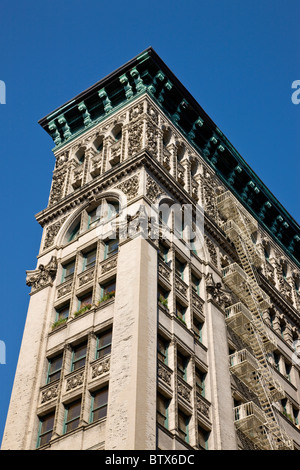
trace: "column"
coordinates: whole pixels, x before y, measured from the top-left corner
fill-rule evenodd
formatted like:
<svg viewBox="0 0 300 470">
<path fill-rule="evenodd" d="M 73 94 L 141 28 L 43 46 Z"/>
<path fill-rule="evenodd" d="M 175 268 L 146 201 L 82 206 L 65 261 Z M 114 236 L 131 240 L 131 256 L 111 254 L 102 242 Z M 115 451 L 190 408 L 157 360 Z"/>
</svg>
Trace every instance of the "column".
<svg viewBox="0 0 300 470">
<path fill-rule="evenodd" d="M 157 331 L 157 250 L 152 243 L 143 238 L 139 237 L 119 244 L 118 264 L 111 358 L 106 439 L 105 449 L 110 450 L 156 450 L 156 423 Z"/>
</svg>

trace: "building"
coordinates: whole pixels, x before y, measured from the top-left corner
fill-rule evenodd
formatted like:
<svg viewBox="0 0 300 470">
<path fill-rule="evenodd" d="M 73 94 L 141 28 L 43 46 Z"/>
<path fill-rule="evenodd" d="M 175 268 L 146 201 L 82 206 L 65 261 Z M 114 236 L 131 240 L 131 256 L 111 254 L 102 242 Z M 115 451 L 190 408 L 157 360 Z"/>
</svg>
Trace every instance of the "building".
<svg viewBox="0 0 300 470">
<path fill-rule="evenodd" d="M 300 342 L 299 245 L 299 226 L 264 185 L 214 123 L 153 50 L 149 48 L 117 70 L 41 120 L 40 124 L 54 141 L 55 165 L 48 206 L 35 216 L 43 231 L 36 270 L 27 271 L 27 283 L 31 288 L 29 308 L 2 445 L 2 449 L 108 449 L 112 450 L 257 449 L 299 449 L 300 362 L 296 352 Z M 183 216 L 185 207 L 190 208 L 191 219 L 189 225 Z"/>
</svg>

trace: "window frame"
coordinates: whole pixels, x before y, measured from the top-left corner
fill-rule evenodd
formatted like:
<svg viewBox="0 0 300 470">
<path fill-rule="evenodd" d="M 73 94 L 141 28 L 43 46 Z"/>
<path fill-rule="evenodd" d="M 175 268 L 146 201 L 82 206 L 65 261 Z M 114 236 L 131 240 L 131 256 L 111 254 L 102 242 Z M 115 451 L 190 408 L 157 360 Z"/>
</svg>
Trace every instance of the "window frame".
<svg viewBox="0 0 300 470">
<path fill-rule="evenodd" d="M 117 254 L 118 252 L 119 244 L 119 240 L 117 239 L 110 239 L 104 242 L 104 260 L 105 260 Z M 117 248 L 110 252 L 108 251 L 109 247 L 112 243 L 112 246 L 114 241 L 117 244 Z"/>
<path fill-rule="evenodd" d="M 79 399 L 64 405 L 65 409 L 63 425 L 63 434 L 66 434 L 78 428 L 80 421 L 80 420 L 82 401 L 80 397 Z M 71 406 L 75 406 L 80 403 L 79 412 L 79 413 L 76 417 L 69 419 L 68 418 L 68 414 L 71 407 Z M 72 429 L 68 430 L 68 425 L 76 421 L 77 419 L 78 421 L 78 425 Z"/>
<path fill-rule="evenodd" d="M 83 254 L 83 267 L 82 272 L 86 271 L 87 270 L 96 265 L 97 255 L 97 249 L 95 246 L 95 248 Z M 95 258 L 93 262 L 87 263 L 88 256 L 92 254 L 93 253 L 95 254 Z"/>
<path fill-rule="evenodd" d="M 189 430 L 190 416 L 185 414 L 183 411 L 179 410 L 178 411 L 178 431 L 179 435 L 181 438 L 183 440 L 187 443 L 189 444 Z M 185 424 L 185 430 L 183 430 L 180 426 L 180 418 L 181 416 L 184 420 Z M 181 433 L 182 433 L 186 436 L 183 438 L 181 437 Z"/>
<path fill-rule="evenodd" d="M 95 359 L 101 359 L 111 354 L 112 338 L 112 328 L 109 329 L 104 331 L 97 334 L 96 338 L 96 342 Z M 99 347 L 99 342 L 100 338 L 105 336 L 107 335 L 110 334 L 110 343 L 107 344 L 103 346 Z M 102 355 L 100 355 L 100 351 L 105 349 L 108 348 L 109 348 L 109 352 L 106 353 Z"/>
<path fill-rule="evenodd" d="M 46 384 L 49 384 L 54 382 L 58 380 L 60 380 L 63 364 L 63 354 L 62 352 L 58 354 L 57 355 L 47 359 L 48 360 L 48 364 L 46 380 Z M 50 373 L 51 366 L 53 362 L 54 359 L 58 359 L 60 358 L 61 359 L 61 363 L 60 368 L 53 370 L 55 371 Z M 52 380 L 52 376 L 56 375 L 57 373 L 58 375 L 59 376 L 53 379 Z"/>
<path fill-rule="evenodd" d="M 156 422 L 162 426 L 166 429 L 169 429 L 169 411 L 170 399 L 165 397 L 165 396 L 158 392 L 157 395 L 156 414 Z M 158 404 L 162 402 L 165 413 L 164 415 L 160 410 Z M 162 424 L 158 418 L 158 415 L 164 419 L 164 423 Z"/>
<path fill-rule="evenodd" d="M 54 426 L 55 414 L 55 410 L 50 412 L 43 416 L 39 416 L 38 435 L 37 439 L 36 448 L 46 445 L 49 443 L 52 437 Z M 44 432 L 42 432 L 43 423 L 45 422 L 46 418 L 50 418 L 48 417 L 52 417 L 53 421 L 52 426 L 52 428 Z M 49 434 L 50 434 L 49 439 L 45 442 L 41 442 L 42 438 Z"/>
<path fill-rule="evenodd" d="M 80 343 L 79 344 L 72 347 L 71 366 L 71 372 L 75 371 L 82 367 L 84 367 L 86 363 L 87 351 L 87 341 L 84 341 Z M 77 349 L 84 345 L 85 345 L 85 353 L 77 358 L 75 358 L 76 350 Z M 84 363 L 78 366 L 77 367 L 77 363 L 83 361 L 84 359 Z"/>
<path fill-rule="evenodd" d="M 107 385 L 93 392 L 91 392 L 91 400 L 90 415 L 89 422 L 92 423 L 98 421 L 107 417 L 108 397 L 109 388 L 108 385 Z M 105 403 L 101 405 L 94 409 L 95 396 L 101 393 L 102 392 L 106 392 L 107 394 L 107 399 Z M 105 415 L 100 417 L 101 418 L 93 419 L 94 414 L 101 409 L 105 408 L 103 407 L 106 407 L 106 411 Z"/>
<path fill-rule="evenodd" d="M 71 279 L 71 278 L 73 279 L 75 272 L 76 261 L 75 259 L 66 263 L 62 264 L 62 272 L 61 283 L 63 283 Z M 68 269 L 71 266 L 73 266 L 73 272 L 69 273 L 71 274 L 66 274 Z"/>
<path fill-rule="evenodd" d="M 158 336 L 157 341 L 157 351 L 158 359 L 163 363 L 166 365 L 168 365 L 168 357 L 169 341 L 166 340 L 160 336 Z M 162 343 L 163 343 L 165 352 L 163 353 L 159 348 L 159 344 Z M 162 359 L 158 356 L 162 355 L 164 359 Z"/>
</svg>

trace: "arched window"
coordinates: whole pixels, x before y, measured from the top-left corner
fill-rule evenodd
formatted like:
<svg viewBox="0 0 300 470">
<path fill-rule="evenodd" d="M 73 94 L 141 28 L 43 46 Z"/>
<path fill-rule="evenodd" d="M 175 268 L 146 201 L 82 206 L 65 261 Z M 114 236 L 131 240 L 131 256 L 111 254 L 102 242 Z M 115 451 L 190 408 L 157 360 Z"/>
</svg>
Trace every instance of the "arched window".
<svg viewBox="0 0 300 470">
<path fill-rule="evenodd" d="M 93 144 L 98 153 L 102 152 L 103 148 L 103 136 L 98 136 L 94 142 Z"/>
<path fill-rule="evenodd" d="M 72 228 L 68 231 L 67 238 L 67 242 L 74 241 L 72 240 L 76 239 L 79 233 L 80 229 L 80 220 L 76 223 L 75 227 L 73 223 L 73 228 Z"/>
<path fill-rule="evenodd" d="M 180 144 L 178 147 L 177 152 L 177 157 L 178 161 L 181 161 L 183 159 L 185 152 L 185 148 L 184 146 Z"/>
<path fill-rule="evenodd" d="M 171 130 L 169 129 L 165 129 L 163 133 L 163 146 L 165 147 L 170 143 L 171 137 Z"/>
<path fill-rule="evenodd" d="M 267 243 L 264 247 L 264 255 L 266 260 L 269 261 L 270 255 L 270 245 L 268 244 Z"/>
<path fill-rule="evenodd" d="M 118 124 L 113 128 L 112 133 L 113 136 L 115 141 L 117 142 L 121 139 L 122 135 L 122 129 L 121 125 Z"/>
<path fill-rule="evenodd" d="M 77 153 L 76 152 L 76 156 L 78 160 L 79 164 L 83 164 L 85 159 L 85 153 L 84 149 L 79 149 Z"/>
<path fill-rule="evenodd" d="M 102 199 L 100 203 L 96 206 L 88 210 L 88 224 L 87 229 L 92 228 L 97 226 L 101 222 L 107 221 L 115 216 L 119 213 L 120 208 L 119 201 L 112 199 Z"/>
</svg>

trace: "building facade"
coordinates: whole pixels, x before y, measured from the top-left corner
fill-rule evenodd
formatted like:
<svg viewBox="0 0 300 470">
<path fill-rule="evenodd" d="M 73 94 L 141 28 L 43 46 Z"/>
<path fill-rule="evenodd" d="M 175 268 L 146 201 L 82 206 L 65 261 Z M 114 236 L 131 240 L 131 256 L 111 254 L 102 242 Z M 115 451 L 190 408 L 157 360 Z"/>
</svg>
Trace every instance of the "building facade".
<svg viewBox="0 0 300 470">
<path fill-rule="evenodd" d="M 300 449 L 300 361 L 296 351 L 300 349 L 299 227 L 254 173 L 222 133 L 154 51 L 150 48 L 40 121 L 41 125 L 54 141 L 55 165 L 48 206 L 35 216 L 43 231 L 37 269 L 27 272 L 27 283 L 31 288 L 29 307 L 2 445 L 2 449 L 203 450 Z M 190 219 L 184 218 L 184 207 L 189 209 Z"/>
</svg>

